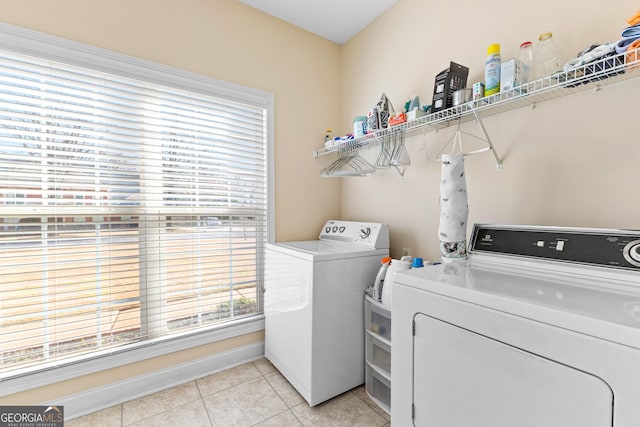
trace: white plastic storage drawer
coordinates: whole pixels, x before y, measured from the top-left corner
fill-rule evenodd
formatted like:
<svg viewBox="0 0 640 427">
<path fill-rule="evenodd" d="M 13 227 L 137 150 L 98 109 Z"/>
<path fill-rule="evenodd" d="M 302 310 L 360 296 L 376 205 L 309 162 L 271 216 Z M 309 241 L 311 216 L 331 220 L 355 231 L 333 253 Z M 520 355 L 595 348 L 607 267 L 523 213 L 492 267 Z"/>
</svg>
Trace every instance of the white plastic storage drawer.
<svg viewBox="0 0 640 427">
<path fill-rule="evenodd" d="M 380 303 L 375 301 L 368 296 L 365 299 L 365 326 L 366 330 L 387 340 L 391 341 L 391 312 L 383 307 Z"/>
<path fill-rule="evenodd" d="M 391 346 L 386 342 L 378 338 L 371 332 L 367 330 L 366 335 L 366 361 L 380 370 L 385 374 L 390 377 L 391 373 Z"/>
<path fill-rule="evenodd" d="M 388 413 L 390 413 L 391 395 L 391 388 L 390 381 L 381 374 L 376 371 L 369 363 L 367 363 L 365 377 L 366 375 L 366 391 L 370 398 Z"/>
</svg>

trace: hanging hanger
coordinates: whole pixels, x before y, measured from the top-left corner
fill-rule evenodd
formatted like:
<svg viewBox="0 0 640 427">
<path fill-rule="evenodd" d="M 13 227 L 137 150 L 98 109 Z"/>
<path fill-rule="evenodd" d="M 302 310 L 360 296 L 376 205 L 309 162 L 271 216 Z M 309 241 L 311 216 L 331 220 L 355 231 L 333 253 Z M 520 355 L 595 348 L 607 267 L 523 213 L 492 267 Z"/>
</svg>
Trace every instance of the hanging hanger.
<svg viewBox="0 0 640 427">
<path fill-rule="evenodd" d="M 375 168 L 388 168 L 392 165 L 390 163 L 391 159 L 390 136 L 386 134 L 382 139 L 380 145 L 380 152 L 375 163 Z"/>
<path fill-rule="evenodd" d="M 354 147 L 348 147 L 340 152 L 340 158 L 335 161 L 321 171 L 320 175 L 323 177 L 359 176 L 366 176 L 366 174 L 376 171 L 374 167 L 362 157 L 358 154 L 359 150 Z"/>
<path fill-rule="evenodd" d="M 405 132 L 400 132 L 394 137 L 392 152 L 390 161 L 390 165 L 394 167 L 401 177 L 403 177 L 406 170 L 406 167 L 410 165 L 411 161 L 405 144 Z"/>
<path fill-rule="evenodd" d="M 465 156 L 476 154 L 488 151 L 492 152 L 496 161 L 498 170 L 502 170 L 502 162 L 497 155 L 490 138 L 485 128 L 483 123 L 477 113 L 475 108 L 471 105 L 470 108 L 474 115 L 484 135 L 484 138 L 461 130 L 461 118 L 459 117 L 457 121 L 457 127 L 456 131 L 441 148 L 436 157 L 436 161 L 441 161 L 441 157 L 444 150 L 451 144 L 452 148 L 451 153 L 454 153 L 457 145 L 460 154 L 461 153 Z M 487 145 L 486 147 L 475 150 L 464 152 L 462 145 L 462 134 L 476 139 Z"/>
</svg>

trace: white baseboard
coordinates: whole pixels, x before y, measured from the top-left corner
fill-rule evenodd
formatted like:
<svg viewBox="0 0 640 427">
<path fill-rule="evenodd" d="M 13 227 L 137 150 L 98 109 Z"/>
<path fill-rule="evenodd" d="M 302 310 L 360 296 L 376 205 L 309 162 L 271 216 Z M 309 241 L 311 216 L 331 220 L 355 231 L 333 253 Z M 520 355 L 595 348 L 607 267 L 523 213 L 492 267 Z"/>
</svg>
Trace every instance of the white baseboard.
<svg viewBox="0 0 640 427">
<path fill-rule="evenodd" d="M 69 420 L 123 403 L 130 400 L 188 382 L 225 369 L 260 358 L 264 356 L 264 341 L 256 343 L 219 353 L 193 361 L 127 379 L 76 394 L 58 398 L 53 402 L 46 402 L 41 405 L 55 404 L 64 406 L 65 419 Z"/>
</svg>

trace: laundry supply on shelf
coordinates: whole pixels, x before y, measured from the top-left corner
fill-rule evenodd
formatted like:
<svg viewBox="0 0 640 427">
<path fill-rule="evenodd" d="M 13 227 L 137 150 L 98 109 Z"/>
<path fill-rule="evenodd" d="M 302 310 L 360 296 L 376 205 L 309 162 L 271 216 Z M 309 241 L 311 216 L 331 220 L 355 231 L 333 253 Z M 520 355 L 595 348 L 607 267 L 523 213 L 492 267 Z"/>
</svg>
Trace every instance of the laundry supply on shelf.
<svg viewBox="0 0 640 427">
<path fill-rule="evenodd" d="M 636 25 L 625 28 L 620 35 L 624 38 L 633 37 L 640 37 L 640 24 L 636 24 Z"/>
<path fill-rule="evenodd" d="M 538 79 L 546 77 L 562 71 L 564 62 L 562 50 L 557 45 L 552 33 L 551 31 L 540 34 L 538 42 L 534 49 L 535 60 L 534 73 L 535 79 Z"/>
<path fill-rule="evenodd" d="M 637 64 L 633 65 L 630 64 L 639 60 L 640 60 L 640 38 L 639 38 L 629 45 L 627 51 L 625 58 L 628 65 L 626 66 L 627 70 L 631 70 L 632 68 L 636 68 L 640 65 Z"/>
<path fill-rule="evenodd" d="M 625 62 L 628 64 L 640 60 L 640 54 L 638 51 L 640 48 L 640 9 L 635 14 L 628 18 L 626 21 L 630 26 L 624 29 L 621 34 L 622 38 L 616 45 L 616 51 L 619 53 L 625 53 Z M 635 65 L 627 65 L 625 69 L 629 70 L 638 66 L 637 64 Z M 627 48 L 621 51 L 618 49 L 623 49 L 623 45 Z"/>
<path fill-rule="evenodd" d="M 518 58 L 521 64 L 521 84 L 525 84 L 533 80 L 534 56 L 534 50 L 532 42 L 526 41 L 520 44 L 519 50 L 519 54 Z"/>
<path fill-rule="evenodd" d="M 524 83 L 522 79 L 522 64 L 519 59 L 515 58 L 501 63 L 501 67 L 500 74 L 500 91 L 505 91 L 512 90 L 516 89 Z"/>
<path fill-rule="evenodd" d="M 589 63 L 608 55 L 616 52 L 616 43 L 608 43 L 601 45 L 593 45 L 580 52 L 577 57 L 572 59 L 564 65 L 563 70 L 568 71 Z"/>
<path fill-rule="evenodd" d="M 466 87 L 469 68 L 451 61 L 449 67 L 438 74 L 435 79 L 434 86 L 431 112 L 435 112 L 449 108 L 453 106 L 453 93 L 458 90 Z"/>
<path fill-rule="evenodd" d="M 353 125 L 354 129 L 353 134 L 355 138 L 363 137 L 367 132 L 367 117 L 365 116 L 357 116 L 354 118 Z"/>
<path fill-rule="evenodd" d="M 389 119 L 389 127 L 404 123 L 407 121 L 406 113 L 402 112 L 398 112 L 392 114 Z"/>
<path fill-rule="evenodd" d="M 640 56 L 637 51 L 640 46 L 640 22 L 625 28 L 621 32 L 621 38 L 615 42 L 611 42 L 600 44 L 593 44 L 579 52 L 577 56 L 566 63 L 563 68 L 564 72 L 572 72 L 571 78 L 582 77 L 597 73 L 596 77 L 582 80 L 577 83 L 567 85 L 567 87 L 572 87 L 592 81 L 599 80 L 625 72 L 624 63 L 628 64 L 637 61 Z M 637 14 L 626 20 L 628 23 L 634 22 Z M 634 65 L 627 65 L 625 70 L 629 70 Z"/>
<path fill-rule="evenodd" d="M 485 61 L 485 90 L 484 95 L 487 96 L 500 92 L 500 81 L 501 65 L 500 44 L 495 43 L 489 46 L 487 50 L 487 57 Z"/>
<path fill-rule="evenodd" d="M 472 99 L 474 100 L 478 100 L 484 96 L 484 83 L 482 82 L 477 82 L 473 84 L 472 89 Z"/>
<path fill-rule="evenodd" d="M 348 133 L 345 135 L 340 137 L 336 137 L 331 140 L 326 141 L 324 145 L 324 147 L 329 149 L 340 145 L 350 140 L 354 140 L 354 136 L 352 133 Z"/>
<path fill-rule="evenodd" d="M 614 48 L 615 52 L 619 54 L 624 53 L 628 50 L 629 46 L 640 37 L 626 37 L 628 38 L 623 38 L 619 40 L 614 44 Z"/>
<path fill-rule="evenodd" d="M 373 108 L 369 110 L 367 115 L 368 125 L 367 133 L 375 133 L 376 131 L 388 128 L 388 120 L 391 114 L 394 110 L 392 105 L 384 92 L 378 102 Z"/>
<path fill-rule="evenodd" d="M 626 52 L 630 52 L 638 48 L 636 41 L 640 39 L 640 24 L 636 24 L 636 25 L 625 28 L 621 33 L 621 39 L 616 42 L 615 47 L 616 52 L 620 54 Z"/>
</svg>

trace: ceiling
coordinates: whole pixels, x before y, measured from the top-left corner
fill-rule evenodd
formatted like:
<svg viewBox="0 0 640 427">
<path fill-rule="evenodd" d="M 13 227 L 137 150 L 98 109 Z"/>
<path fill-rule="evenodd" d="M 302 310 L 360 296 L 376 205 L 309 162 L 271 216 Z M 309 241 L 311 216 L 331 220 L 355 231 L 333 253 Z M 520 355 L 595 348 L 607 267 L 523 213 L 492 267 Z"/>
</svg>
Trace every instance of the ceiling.
<svg viewBox="0 0 640 427">
<path fill-rule="evenodd" d="M 240 0 L 241 2 L 336 43 L 343 44 L 392 6 L 398 0 Z"/>
</svg>

